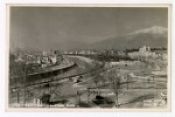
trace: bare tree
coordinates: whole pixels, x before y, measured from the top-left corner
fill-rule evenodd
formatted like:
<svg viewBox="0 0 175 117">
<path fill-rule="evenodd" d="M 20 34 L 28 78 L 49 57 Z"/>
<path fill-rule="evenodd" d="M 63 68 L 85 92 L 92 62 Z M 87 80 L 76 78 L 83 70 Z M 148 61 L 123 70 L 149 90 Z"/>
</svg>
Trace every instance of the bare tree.
<svg viewBox="0 0 175 117">
<path fill-rule="evenodd" d="M 108 76 L 111 81 L 112 86 L 111 84 L 111 86 L 114 91 L 114 92 L 116 96 L 115 105 L 117 108 L 119 105 L 119 96 L 118 98 L 119 94 L 120 84 L 120 79 L 119 75 L 116 70 L 112 70 L 109 72 L 109 76 Z"/>
</svg>

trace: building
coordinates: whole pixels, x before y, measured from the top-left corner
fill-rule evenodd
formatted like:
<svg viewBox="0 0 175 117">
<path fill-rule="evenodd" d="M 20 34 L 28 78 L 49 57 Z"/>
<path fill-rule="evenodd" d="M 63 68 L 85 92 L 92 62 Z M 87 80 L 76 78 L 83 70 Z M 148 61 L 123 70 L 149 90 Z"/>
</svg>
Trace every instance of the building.
<svg viewBox="0 0 175 117">
<path fill-rule="evenodd" d="M 150 52 L 151 50 L 152 49 L 148 46 L 144 46 L 139 49 L 139 53 L 141 53 Z"/>
<path fill-rule="evenodd" d="M 136 51 L 128 53 L 129 57 L 131 57 L 133 59 L 137 59 L 141 60 L 142 59 L 146 60 L 150 58 L 156 58 L 159 56 L 154 52 L 152 52 L 150 47 L 148 46 L 144 46 L 140 48 L 139 47 L 139 51 Z"/>
<path fill-rule="evenodd" d="M 41 58 L 40 56 L 41 65 L 43 68 L 48 66 L 56 64 L 60 64 L 63 60 L 63 58 L 60 52 L 56 51 L 52 51 L 48 52 L 43 51 Z"/>
</svg>

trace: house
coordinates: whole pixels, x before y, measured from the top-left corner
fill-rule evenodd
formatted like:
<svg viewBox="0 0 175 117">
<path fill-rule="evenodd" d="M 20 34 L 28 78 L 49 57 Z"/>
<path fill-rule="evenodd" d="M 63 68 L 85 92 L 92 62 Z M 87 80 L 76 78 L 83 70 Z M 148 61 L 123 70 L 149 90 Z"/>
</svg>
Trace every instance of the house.
<svg viewBox="0 0 175 117">
<path fill-rule="evenodd" d="M 43 51 L 43 55 L 42 55 L 40 60 L 42 65 L 40 66 L 45 67 L 56 64 L 60 64 L 63 60 L 63 58 L 61 54 L 57 51 L 53 51 L 47 52 Z"/>
</svg>

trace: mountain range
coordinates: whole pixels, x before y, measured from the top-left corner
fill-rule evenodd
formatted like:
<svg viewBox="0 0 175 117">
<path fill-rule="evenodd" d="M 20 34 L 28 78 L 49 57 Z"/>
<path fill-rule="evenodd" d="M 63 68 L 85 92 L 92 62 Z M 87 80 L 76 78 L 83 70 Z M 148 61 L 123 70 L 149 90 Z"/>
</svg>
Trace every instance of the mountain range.
<svg viewBox="0 0 175 117">
<path fill-rule="evenodd" d="M 121 50 L 125 49 L 138 48 L 143 46 L 146 45 L 154 48 L 159 47 L 163 47 L 167 48 L 168 40 L 168 33 L 167 28 L 166 28 L 159 26 L 154 26 L 149 28 L 137 30 L 127 34 L 120 36 L 118 36 L 110 38 L 100 41 L 94 43 L 88 46 L 94 49 L 121 49 Z"/>
<path fill-rule="evenodd" d="M 58 42 L 57 40 L 50 41 L 46 43 L 44 42 L 29 44 L 23 44 L 23 47 L 20 48 L 23 50 L 42 50 L 59 49 L 66 50 L 66 49 L 70 50 L 83 49 L 114 49 L 123 50 L 128 49 L 139 48 L 145 45 L 149 46 L 153 48 L 159 47 L 163 47 L 167 48 L 168 38 L 168 33 L 167 28 L 166 28 L 159 26 L 153 26 L 153 27 L 137 30 L 123 35 L 121 36 L 114 36 L 110 38 L 106 38 L 102 40 L 91 43 L 82 42 L 81 40 L 77 41 L 73 40 L 71 41 L 67 41 L 63 40 L 62 42 Z M 14 49 L 11 45 L 11 50 L 17 50 L 15 49 Z"/>
</svg>

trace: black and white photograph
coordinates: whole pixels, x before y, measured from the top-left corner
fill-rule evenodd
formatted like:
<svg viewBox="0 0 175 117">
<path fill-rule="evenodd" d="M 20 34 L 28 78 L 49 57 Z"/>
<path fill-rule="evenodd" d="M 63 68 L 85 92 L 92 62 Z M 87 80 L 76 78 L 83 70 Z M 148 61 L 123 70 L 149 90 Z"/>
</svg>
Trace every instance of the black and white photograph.
<svg viewBox="0 0 175 117">
<path fill-rule="evenodd" d="M 169 57 L 170 41 L 169 14 L 170 8 L 168 5 L 163 7 L 152 6 L 148 7 L 138 7 L 129 6 L 125 7 L 115 6 L 65 6 L 15 6 L 9 6 L 9 18 L 8 22 L 9 26 L 8 35 L 9 39 L 8 76 L 7 80 L 8 90 L 8 108 L 23 109 L 32 109 L 30 108 L 45 109 L 49 108 L 58 109 L 120 109 L 126 109 L 130 110 L 135 109 L 166 109 L 170 107 L 170 70 Z"/>
</svg>

